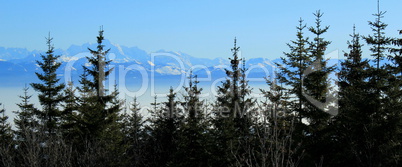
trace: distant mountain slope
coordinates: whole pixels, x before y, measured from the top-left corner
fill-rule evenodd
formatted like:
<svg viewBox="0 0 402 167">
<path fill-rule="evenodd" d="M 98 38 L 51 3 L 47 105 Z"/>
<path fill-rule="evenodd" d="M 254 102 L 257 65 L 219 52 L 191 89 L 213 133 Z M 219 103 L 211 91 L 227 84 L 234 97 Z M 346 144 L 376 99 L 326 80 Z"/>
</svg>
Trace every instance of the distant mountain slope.
<svg viewBox="0 0 402 167">
<path fill-rule="evenodd" d="M 211 59 L 194 57 L 185 53 L 160 50 L 155 52 L 149 53 L 139 48 L 122 46 L 112 43 L 108 40 L 104 41 L 105 48 L 111 48 L 107 58 L 113 61 L 111 65 L 115 68 L 115 76 L 123 74 L 132 75 L 131 79 L 141 77 L 142 72 L 146 72 L 149 78 L 152 75 L 156 76 L 183 75 L 192 70 L 194 74 L 204 77 L 211 76 L 212 78 L 225 77 L 225 68 L 229 68 L 229 60 L 226 58 L 219 58 Z M 36 61 L 41 59 L 40 55 L 45 53 L 45 51 L 31 51 L 21 48 L 8 48 L 0 47 L 0 78 L 3 82 L 0 85 L 11 85 L 15 82 L 31 82 L 36 80 L 35 72 L 41 72 L 38 67 Z M 61 55 L 60 60 L 62 65 L 58 72 L 59 76 L 71 75 L 74 81 L 78 80 L 78 76 L 82 73 L 82 65 L 88 65 L 85 57 L 90 55 L 88 48 L 96 48 L 97 43 L 87 43 L 80 46 L 76 45 L 72 45 L 66 50 L 56 49 L 54 54 Z M 276 67 L 275 62 L 280 62 L 280 59 L 270 60 L 266 58 L 253 58 L 246 60 L 246 66 L 249 70 L 248 75 L 254 77 L 264 77 L 272 75 Z M 331 60 L 331 64 L 337 63 L 339 60 Z"/>
</svg>

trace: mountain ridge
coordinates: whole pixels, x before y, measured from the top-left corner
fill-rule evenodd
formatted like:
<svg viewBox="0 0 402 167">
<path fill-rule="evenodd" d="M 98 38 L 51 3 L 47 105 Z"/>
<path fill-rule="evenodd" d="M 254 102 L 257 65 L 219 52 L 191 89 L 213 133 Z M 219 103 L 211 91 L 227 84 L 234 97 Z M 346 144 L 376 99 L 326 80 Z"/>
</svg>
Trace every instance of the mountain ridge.
<svg viewBox="0 0 402 167">
<path fill-rule="evenodd" d="M 137 47 L 128 47 L 112 43 L 108 40 L 104 40 L 105 49 L 110 49 L 107 59 L 112 60 L 111 66 L 115 67 L 115 73 L 118 74 L 124 73 L 130 76 L 129 78 L 137 78 L 142 76 L 145 71 L 148 76 L 171 76 L 186 75 L 191 71 L 196 75 L 203 77 L 221 78 L 226 76 L 225 69 L 230 67 L 229 59 L 220 57 L 212 59 L 208 58 L 198 58 L 182 52 L 159 50 L 155 52 L 149 53 Z M 32 51 L 22 48 L 8 48 L 0 47 L 0 79 L 8 83 L 1 83 L 0 86 L 5 85 L 13 85 L 13 82 L 21 82 L 30 83 L 37 80 L 34 72 L 42 72 L 36 62 L 42 59 L 40 55 L 44 55 L 46 51 L 40 51 L 36 50 Z M 71 75 L 73 81 L 78 81 L 79 77 L 82 73 L 82 65 L 89 65 L 85 57 L 91 55 L 87 48 L 96 48 L 98 43 L 85 43 L 81 45 L 72 45 L 65 50 L 59 49 L 55 49 L 55 54 L 60 56 L 59 61 L 63 63 L 57 72 L 58 76 L 65 76 L 67 72 Z M 275 69 L 277 68 L 275 63 L 281 63 L 280 59 L 271 59 L 261 57 L 246 59 L 245 65 L 248 70 L 248 76 L 263 78 L 274 74 Z"/>
</svg>

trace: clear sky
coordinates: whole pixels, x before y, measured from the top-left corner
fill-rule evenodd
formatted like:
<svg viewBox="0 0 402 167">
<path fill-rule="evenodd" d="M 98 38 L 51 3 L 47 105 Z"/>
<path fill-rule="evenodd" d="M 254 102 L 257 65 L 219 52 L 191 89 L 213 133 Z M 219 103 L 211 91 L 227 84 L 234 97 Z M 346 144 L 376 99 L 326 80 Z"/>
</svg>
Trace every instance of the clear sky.
<svg viewBox="0 0 402 167">
<path fill-rule="evenodd" d="M 352 32 L 352 25 L 356 24 L 358 32 L 363 35 L 371 34 L 367 21 L 375 19 L 371 14 L 377 12 L 377 0 L 325 0 L 278 0 L 274 1 L 264 0 L 255 1 L 247 0 L 142 0 L 113 1 L 109 0 L 85 1 L 81 0 L 47 1 L 42 0 L 26 1 L 14 0 L 16 1 L 0 0 L 0 46 L 7 47 L 22 47 L 31 50 L 46 50 L 45 38 L 50 30 L 54 39 L 55 48 L 67 49 L 71 44 L 78 45 L 89 42 L 95 42 L 100 25 L 104 26 L 106 38 L 117 44 L 128 46 L 136 46 L 148 52 L 152 52 L 161 49 L 172 51 L 180 51 L 198 57 L 228 57 L 233 43 L 233 37 L 237 37 L 244 57 L 259 57 L 276 58 L 282 56 L 282 51 L 288 51 L 286 43 L 295 38 L 296 26 L 301 16 L 309 26 L 314 24 L 315 17 L 311 14 L 317 10 L 324 12 L 323 25 L 331 25 L 324 37 L 332 42 L 327 51 L 346 50 L 346 41 L 350 39 L 348 35 Z M 397 38 L 397 30 L 402 29 L 402 0 L 381 0 L 381 10 L 387 11 L 383 22 L 388 23 L 387 35 Z"/>
</svg>

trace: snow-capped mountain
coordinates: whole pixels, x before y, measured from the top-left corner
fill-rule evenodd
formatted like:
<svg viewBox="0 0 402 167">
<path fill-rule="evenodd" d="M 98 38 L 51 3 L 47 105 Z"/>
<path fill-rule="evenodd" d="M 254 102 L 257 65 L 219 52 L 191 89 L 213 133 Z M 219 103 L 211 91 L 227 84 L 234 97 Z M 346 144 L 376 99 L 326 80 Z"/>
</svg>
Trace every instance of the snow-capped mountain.
<svg viewBox="0 0 402 167">
<path fill-rule="evenodd" d="M 131 70 L 144 70 L 149 74 L 153 73 L 154 76 L 160 76 L 181 75 L 193 71 L 193 73 L 201 76 L 205 75 L 212 76 L 225 76 L 225 68 L 229 68 L 229 60 L 226 58 L 219 58 L 211 59 L 194 57 L 185 53 L 161 50 L 155 52 L 149 53 L 137 47 L 127 47 L 112 43 L 108 40 L 104 40 L 105 49 L 110 49 L 107 59 L 112 60 L 111 64 L 117 72 L 131 68 Z M 31 51 L 21 48 L 8 48 L 0 47 L 0 79 L 8 81 L 30 81 L 36 79 L 34 72 L 41 72 L 39 67 L 35 61 L 41 60 L 41 55 L 47 51 Z M 55 49 L 55 54 L 60 56 L 59 60 L 63 64 L 57 73 L 62 77 L 67 70 L 74 76 L 79 76 L 82 72 L 82 66 L 88 64 L 85 57 L 91 55 L 87 48 L 96 49 L 97 43 L 88 43 L 81 45 L 71 45 L 67 50 Z M 266 76 L 268 71 L 272 71 L 275 67 L 274 63 L 270 60 L 265 58 L 255 58 L 246 60 L 246 67 L 249 68 L 249 75 L 257 75 Z M 140 73 L 138 72 L 130 72 L 133 73 Z"/>
</svg>

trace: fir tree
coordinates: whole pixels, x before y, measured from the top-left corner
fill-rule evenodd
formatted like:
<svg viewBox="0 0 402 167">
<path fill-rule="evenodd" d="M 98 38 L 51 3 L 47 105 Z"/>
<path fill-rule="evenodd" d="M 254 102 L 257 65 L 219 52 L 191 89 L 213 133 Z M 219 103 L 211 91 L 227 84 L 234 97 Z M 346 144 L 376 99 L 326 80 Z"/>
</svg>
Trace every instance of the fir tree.
<svg viewBox="0 0 402 167">
<path fill-rule="evenodd" d="M 17 105 L 20 109 L 19 111 L 15 111 L 16 117 L 14 118 L 14 122 L 16 129 L 15 131 L 16 139 L 21 141 L 25 140 L 25 136 L 26 134 L 30 134 L 38 130 L 39 123 L 35 115 L 37 109 L 35 108 L 33 103 L 30 102 L 32 95 L 28 95 L 29 86 L 28 88 L 26 85 L 23 89 L 23 95 L 18 97 L 22 100 L 22 102 L 17 104 Z"/>
<path fill-rule="evenodd" d="M 5 110 L 3 105 L 2 107 L 0 102 L 0 112 L 0 165 L 3 166 L 15 166 L 15 162 L 12 160 L 16 157 L 15 150 L 15 146 L 13 142 L 13 135 L 10 124 L 7 122 L 8 118 L 9 117 L 5 115 Z"/>
<path fill-rule="evenodd" d="M 303 156 L 296 154 L 297 149 L 293 137 L 295 115 L 288 109 L 292 106 L 289 103 L 289 90 L 285 89 L 283 86 L 278 84 L 276 79 L 271 80 L 266 78 L 267 83 L 269 86 L 269 90 L 264 90 L 260 89 L 266 100 L 262 102 L 262 106 L 258 109 L 261 112 L 260 123 L 256 124 L 256 132 L 254 140 L 258 143 L 256 147 L 259 150 L 257 155 L 258 159 L 256 162 L 259 166 L 263 166 L 266 164 L 272 164 L 272 166 L 294 166 L 297 160 L 298 160 Z"/>
<path fill-rule="evenodd" d="M 65 98 L 63 106 L 64 108 L 62 115 L 62 121 L 63 121 L 61 125 L 63 131 L 63 135 L 67 138 L 65 139 L 70 139 L 75 136 L 75 133 L 77 133 L 78 127 L 78 121 L 77 123 L 78 115 L 77 114 L 79 99 L 76 94 L 77 89 L 74 87 L 72 82 L 69 82 L 67 87 L 64 91 Z"/>
<path fill-rule="evenodd" d="M 199 119 L 203 117 L 203 113 L 202 111 L 203 101 L 201 101 L 199 96 L 200 96 L 202 90 L 203 89 L 198 87 L 199 80 L 198 82 L 197 78 L 197 74 L 193 76 L 192 71 L 191 71 L 188 78 L 189 80 L 188 87 L 184 87 L 185 92 L 186 90 L 186 94 L 184 97 L 184 101 L 182 104 L 186 113 L 188 114 L 187 119 L 189 121 L 193 122 L 197 122 L 198 120 Z"/>
<path fill-rule="evenodd" d="M 317 164 L 321 163 L 323 157 L 325 157 L 329 154 L 327 148 L 330 144 L 330 137 L 327 132 L 330 122 L 331 115 L 327 112 L 332 106 L 328 105 L 335 100 L 330 94 L 330 82 L 329 74 L 335 70 L 335 66 L 327 66 L 328 60 L 323 57 L 328 46 L 331 42 L 324 39 L 323 36 L 329 28 L 329 26 L 323 27 L 321 18 L 324 14 L 319 11 L 314 13 L 315 18 L 315 26 L 309 27 L 309 31 L 314 35 L 313 41 L 309 41 L 310 54 L 312 61 L 309 67 L 304 73 L 304 77 L 302 81 L 303 91 L 302 89 L 302 94 L 306 100 L 306 121 L 308 122 L 308 126 L 304 130 L 305 135 L 304 140 L 307 156 L 312 161 L 305 161 L 309 165 Z"/>
<path fill-rule="evenodd" d="M 238 130 L 242 136 L 247 137 L 248 137 L 251 125 L 251 112 L 252 112 L 255 101 L 255 100 L 248 96 L 251 94 L 252 88 L 249 86 L 246 73 L 248 69 L 246 67 L 246 60 L 244 57 L 242 60 L 240 71 L 239 88 L 239 104 L 240 116 L 235 118 L 235 122 L 237 122 Z"/>
<path fill-rule="evenodd" d="M 231 50 L 233 54 L 229 59 L 230 61 L 230 69 L 225 69 L 227 77 L 225 81 L 217 89 L 218 96 L 214 108 L 215 119 L 212 121 L 215 128 L 213 133 L 214 139 L 218 146 L 214 148 L 217 155 L 223 155 L 224 159 L 220 159 L 221 157 L 214 159 L 215 163 L 219 163 L 212 165 L 227 165 L 233 162 L 234 158 L 238 155 L 242 155 L 244 152 L 244 148 L 240 143 L 245 145 L 245 140 L 250 134 L 251 123 L 249 115 L 253 100 L 246 96 L 250 95 L 251 90 L 248 85 L 247 77 L 245 74 L 247 70 L 244 63 L 243 69 L 240 65 L 243 60 L 239 56 L 239 48 L 237 45 L 236 37 L 234 41 L 234 46 Z"/>
<path fill-rule="evenodd" d="M 368 115 L 366 113 L 367 107 L 366 107 L 368 92 L 367 85 L 368 71 L 369 65 L 367 60 L 362 60 L 362 44 L 360 44 L 360 35 L 355 32 L 355 27 L 353 27 L 353 34 L 351 36 L 352 40 L 348 42 L 349 53 L 345 53 L 344 55 L 346 59 L 341 64 L 341 69 L 339 73 L 339 84 L 340 88 L 339 95 L 339 112 L 334 123 L 335 127 L 334 136 L 336 135 L 338 143 L 334 143 L 337 145 L 337 153 L 332 163 L 335 165 L 352 165 L 356 166 L 365 164 L 367 162 L 364 155 L 368 155 L 367 152 L 364 148 L 364 144 L 368 142 L 366 136 L 366 132 L 364 129 L 365 123 L 370 122 Z"/>
<path fill-rule="evenodd" d="M 176 99 L 176 94 L 171 87 L 167 96 L 167 101 L 162 103 L 162 108 L 154 113 L 154 117 L 150 120 L 151 124 L 149 128 L 150 132 L 151 132 L 148 147 L 151 147 L 148 154 L 152 155 L 151 159 L 147 160 L 150 166 L 168 166 L 174 164 L 175 161 L 174 156 L 177 152 L 178 141 L 177 139 L 179 131 L 179 125 L 182 118 L 182 112 L 179 108 L 179 103 Z M 152 104 L 156 107 L 157 103 Z"/>
<path fill-rule="evenodd" d="M 289 95 L 293 99 L 289 104 L 289 110 L 296 112 L 298 116 L 298 122 L 302 124 L 302 119 L 307 116 L 306 104 L 306 100 L 302 94 L 303 89 L 305 89 L 302 84 L 305 77 L 304 73 L 311 64 L 312 62 L 312 57 L 309 53 L 311 49 L 307 46 L 309 38 L 304 37 L 303 32 L 306 27 L 301 18 L 299 20 L 299 24 L 297 27 L 296 40 L 289 43 L 287 45 L 291 51 L 288 53 L 284 53 L 285 57 L 281 57 L 281 63 L 275 63 L 279 67 L 279 71 L 277 81 L 286 85 L 290 87 Z"/>
<path fill-rule="evenodd" d="M 307 86 L 304 91 L 306 93 L 302 96 L 310 96 L 321 103 L 325 103 L 328 99 L 326 98 L 329 91 L 329 84 L 328 75 L 335 70 L 335 66 L 327 67 L 327 61 L 324 57 L 325 52 L 327 47 L 331 42 L 325 40 L 322 36 L 329 28 L 329 26 L 322 28 L 321 23 L 322 22 L 321 18 L 324 14 L 319 11 L 313 14 L 316 18 L 316 23 L 315 27 L 309 27 L 309 31 L 315 35 L 314 39 L 309 42 L 310 48 L 310 53 L 314 62 L 310 65 L 312 69 L 306 69 L 307 77 L 306 75 L 303 82 L 303 86 Z M 307 117 L 311 127 L 316 130 L 322 129 L 327 123 L 329 116 L 329 114 L 324 111 L 324 106 L 320 106 L 317 104 L 312 104 L 311 99 L 308 106 L 309 110 L 307 114 Z M 313 69 L 317 70 L 315 71 L 308 72 Z"/>
<path fill-rule="evenodd" d="M 125 135 L 124 143 L 128 146 L 126 155 L 127 154 L 129 157 L 129 164 L 133 165 L 134 166 L 139 166 L 144 163 L 143 151 L 144 141 L 144 137 L 143 128 L 144 122 L 143 117 L 140 113 L 141 109 L 138 102 L 136 97 L 134 97 L 132 102 L 131 102 L 129 106 L 129 111 L 130 109 L 131 113 L 125 113 L 122 115 L 123 127 L 123 132 Z"/>
<path fill-rule="evenodd" d="M 102 43 L 104 39 L 103 34 L 103 29 L 101 29 L 97 38 L 97 44 L 98 42 L 97 50 L 87 49 L 91 52 L 92 56 L 87 58 L 88 62 L 92 65 L 89 67 L 83 65 L 84 73 L 81 77 L 80 83 L 81 87 L 79 90 L 81 94 L 80 101 L 79 112 L 80 116 L 80 122 L 82 126 L 82 132 L 90 137 L 98 137 L 106 135 L 104 132 L 112 125 L 116 123 L 116 119 L 121 106 L 120 104 L 113 104 L 113 99 L 115 99 L 117 95 L 117 92 L 113 92 L 109 94 L 106 94 L 107 90 L 103 84 L 106 80 L 112 69 L 106 69 L 110 62 L 106 60 L 106 56 L 111 49 L 104 50 L 104 46 Z"/>
<path fill-rule="evenodd" d="M 160 106 L 159 108 L 160 103 L 157 102 L 157 97 L 155 94 L 154 99 L 154 101 L 150 104 L 152 108 L 147 110 L 151 115 L 152 116 L 145 120 L 147 121 L 145 122 L 149 124 L 144 124 L 144 150 L 143 154 L 144 160 L 144 166 L 151 166 L 166 165 L 164 164 L 160 164 L 159 161 L 161 159 L 160 155 L 161 149 L 158 145 L 159 144 L 157 138 L 158 132 L 159 134 L 158 128 L 161 123 L 162 119 L 162 116 Z"/>
<path fill-rule="evenodd" d="M 49 134 L 56 133 L 55 129 L 59 128 L 60 121 L 61 115 L 61 111 L 59 108 L 61 103 L 65 98 L 62 93 L 65 85 L 59 83 L 60 79 L 57 76 L 56 72 L 62 63 L 56 61 L 61 55 L 54 55 L 54 48 L 52 42 L 52 38 L 50 36 L 46 38 L 47 42 L 48 50 L 45 55 L 41 55 L 42 61 L 37 61 L 37 63 L 40 67 L 42 69 L 43 73 L 36 72 L 37 78 L 43 82 L 41 83 L 31 83 L 31 85 L 35 91 L 39 92 L 38 99 L 43 108 L 36 114 L 40 121 L 45 127 Z"/>
<path fill-rule="evenodd" d="M 367 44 L 372 46 L 369 50 L 373 53 L 370 55 L 374 57 L 375 67 L 378 71 L 380 69 L 380 65 L 382 60 L 386 57 L 385 53 L 388 48 L 387 45 L 391 44 L 391 38 L 385 36 L 385 34 L 384 30 L 386 29 L 387 25 L 388 24 L 383 23 L 381 20 L 384 16 L 386 12 L 380 11 L 379 6 L 379 1 L 378 3 L 378 9 L 377 13 L 376 13 L 372 15 L 376 17 L 375 21 L 369 21 L 369 25 L 371 26 L 371 30 L 373 31 L 373 35 L 364 36 L 363 38 L 366 42 Z"/>
<path fill-rule="evenodd" d="M 395 72 L 390 64 L 380 63 L 388 56 L 386 51 L 393 40 L 385 35 L 386 24 L 381 20 L 386 12 L 380 11 L 378 2 L 378 9 L 376 14 L 372 14 L 376 17 L 374 21 L 368 21 L 374 34 L 362 37 L 370 47 L 371 55 L 374 59 L 374 65 L 370 67 L 369 72 L 370 74 L 367 87 L 368 91 L 365 101 L 365 113 L 366 122 L 363 127 L 365 130 L 364 136 L 365 142 L 370 144 L 363 145 L 360 149 L 365 151 L 365 160 L 364 158 L 365 165 L 376 166 L 391 166 L 395 165 L 395 155 L 397 155 L 393 149 L 398 148 L 391 145 L 395 145 L 394 141 L 396 138 L 398 126 L 398 110 L 401 105 L 399 100 L 400 98 L 400 86 L 396 78 Z M 388 129 L 387 131 L 383 131 L 383 129 Z"/>
<path fill-rule="evenodd" d="M 185 115 L 184 121 L 180 123 L 180 135 L 178 135 L 178 151 L 175 156 L 175 166 L 207 166 L 209 159 L 207 149 L 207 140 L 208 136 L 204 133 L 208 131 L 208 122 L 206 118 L 207 116 L 204 112 L 204 101 L 200 99 L 202 88 L 197 87 L 199 82 L 196 75 L 193 75 L 191 71 L 187 79 L 189 79 L 188 86 L 184 88 L 185 92 L 184 96 L 184 100 L 182 104 Z"/>
<path fill-rule="evenodd" d="M 10 144 L 10 143 L 12 139 L 12 133 L 10 124 L 7 122 L 8 118 L 9 117 L 5 115 L 6 110 L 5 112 L 4 105 L 0 110 L 0 140 L 1 146 L 3 149 L 3 144 L 7 144 L 6 145 Z M 2 104 L 0 102 L 0 108 Z"/>
<path fill-rule="evenodd" d="M 122 165 L 123 161 L 121 151 L 126 148 L 116 146 L 121 143 L 122 139 L 119 122 L 119 113 L 121 109 L 121 103 L 119 102 L 117 89 L 109 93 L 103 84 L 107 79 L 112 69 L 108 69 L 108 65 L 112 62 L 106 59 L 106 56 L 111 49 L 104 50 L 103 39 L 104 41 L 103 29 L 101 29 L 97 38 L 97 50 L 87 49 L 91 52 L 92 56 L 87 57 L 90 66 L 83 66 L 84 72 L 80 77 L 80 87 L 77 88 L 79 95 L 78 100 L 77 113 L 73 122 L 77 122 L 74 126 L 74 138 L 78 139 L 74 145 L 78 152 L 89 156 L 84 161 L 96 161 L 108 165 Z"/>
<path fill-rule="evenodd" d="M 384 92 L 385 96 L 383 102 L 384 100 L 384 117 L 383 115 L 384 122 L 381 128 L 385 128 L 388 130 L 382 134 L 385 139 L 383 143 L 380 147 L 381 148 L 381 152 L 385 154 L 384 156 L 383 163 L 388 166 L 396 166 L 401 163 L 402 145 L 401 143 L 395 141 L 402 141 L 402 114 L 401 110 L 402 106 L 401 100 L 402 102 L 402 69 L 401 65 L 402 61 L 402 38 L 395 38 L 390 40 L 392 45 L 389 49 L 390 56 L 388 56 L 389 62 L 384 66 L 388 74 L 386 80 L 386 86 Z M 402 34 L 402 30 L 398 33 Z"/>
</svg>

